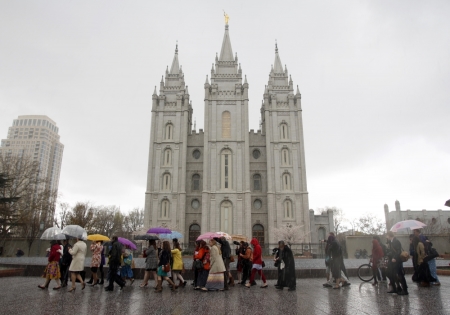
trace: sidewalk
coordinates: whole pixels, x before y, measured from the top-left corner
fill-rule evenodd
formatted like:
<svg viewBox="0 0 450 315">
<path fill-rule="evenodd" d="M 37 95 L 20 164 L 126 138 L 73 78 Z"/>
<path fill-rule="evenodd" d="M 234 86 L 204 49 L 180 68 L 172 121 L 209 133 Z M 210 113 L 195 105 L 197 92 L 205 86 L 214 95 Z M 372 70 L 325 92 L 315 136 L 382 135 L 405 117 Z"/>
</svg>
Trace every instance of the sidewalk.
<svg viewBox="0 0 450 315">
<path fill-rule="evenodd" d="M 260 314 L 352 314 L 450 314 L 450 302 L 448 298 L 450 294 L 450 278 L 441 276 L 442 287 L 421 288 L 412 283 L 408 276 L 409 296 L 400 296 L 388 294 L 386 284 L 374 287 L 369 283 L 362 283 L 354 278 L 350 279 L 353 285 L 337 290 L 322 288 L 323 279 L 297 279 L 297 290 L 293 292 L 279 291 L 274 288 L 275 281 L 270 280 L 268 289 L 258 288 L 261 282 L 257 279 L 258 285 L 248 289 L 241 286 L 232 287 L 229 291 L 219 292 L 206 292 L 194 291 L 190 285 L 173 292 L 164 284 L 164 290 L 160 295 L 152 291 L 153 282 L 146 288 L 139 288 L 139 280 L 132 286 L 125 287 L 121 292 L 116 285 L 114 292 L 107 292 L 101 287 L 87 287 L 82 292 L 80 283 L 74 293 L 68 293 L 64 288 L 58 291 L 51 290 L 57 283 L 51 282 L 49 290 L 41 290 L 36 286 L 43 283 L 43 279 L 35 277 L 14 277 L 1 279 L 0 294 L 1 298 L 0 305 L 3 314 L 118 314 L 122 315 L 131 314 L 194 314 L 198 315 L 209 314 L 243 314 L 247 315 Z"/>
</svg>

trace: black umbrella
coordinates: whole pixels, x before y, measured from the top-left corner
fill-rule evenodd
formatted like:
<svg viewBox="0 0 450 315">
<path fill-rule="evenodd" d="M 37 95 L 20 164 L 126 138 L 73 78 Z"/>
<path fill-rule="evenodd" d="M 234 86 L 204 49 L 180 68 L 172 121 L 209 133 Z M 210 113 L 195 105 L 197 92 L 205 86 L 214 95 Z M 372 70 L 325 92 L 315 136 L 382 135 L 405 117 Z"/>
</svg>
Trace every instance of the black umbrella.
<svg viewBox="0 0 450 315">
<path fill-rule="evenodd" d="M 450 207 L 450 199 L 446 201 L 444 205 L 448 207 Z"/>
<path fill-rule="evenodd" d="M 134 236 L 134 240 L 159 240 L 159 237 L 154 235 L 144 234 L 146 235 L 136 235 Z"/>
</svg>

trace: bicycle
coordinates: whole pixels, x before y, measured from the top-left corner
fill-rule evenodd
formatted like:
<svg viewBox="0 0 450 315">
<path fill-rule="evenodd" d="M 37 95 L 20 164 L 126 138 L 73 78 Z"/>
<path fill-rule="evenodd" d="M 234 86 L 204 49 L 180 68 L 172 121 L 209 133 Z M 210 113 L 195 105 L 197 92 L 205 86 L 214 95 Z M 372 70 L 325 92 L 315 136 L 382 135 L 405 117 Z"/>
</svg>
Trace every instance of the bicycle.
<svg viewBox="0 0 450 315">
<path fill-rule="evenodd" d="M 372 262 L 371 256 L 369 256 L 369 263 L 365 264 L 362 264 L 358 269 L 358 276 L 360 280 L 365 282 L 369 282 L 373 279 Z M 387 257 L 383 257 L 379 263 L 378 265 L 378 269 L 385 268 L 387 264 Z"/>
</svg>

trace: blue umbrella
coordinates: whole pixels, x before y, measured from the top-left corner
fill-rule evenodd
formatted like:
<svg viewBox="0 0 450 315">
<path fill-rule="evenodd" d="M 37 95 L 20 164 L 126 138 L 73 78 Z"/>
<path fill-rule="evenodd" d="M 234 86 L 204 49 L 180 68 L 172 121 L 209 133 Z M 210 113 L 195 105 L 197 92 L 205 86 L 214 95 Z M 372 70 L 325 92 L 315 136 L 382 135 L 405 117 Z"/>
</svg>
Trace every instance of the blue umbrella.
<svg viewBox="0 0 450 315">
<path fill-rule="evenodd" d="M 173 239 L 178 238 L 176 239 L 183 238 L 183 235 L 180 233 L 176 231 L 172 231 L 171 233 L 160 234 L 159 237 L 162 239 L 166 238 L 167 239 Z"/>
</svg>

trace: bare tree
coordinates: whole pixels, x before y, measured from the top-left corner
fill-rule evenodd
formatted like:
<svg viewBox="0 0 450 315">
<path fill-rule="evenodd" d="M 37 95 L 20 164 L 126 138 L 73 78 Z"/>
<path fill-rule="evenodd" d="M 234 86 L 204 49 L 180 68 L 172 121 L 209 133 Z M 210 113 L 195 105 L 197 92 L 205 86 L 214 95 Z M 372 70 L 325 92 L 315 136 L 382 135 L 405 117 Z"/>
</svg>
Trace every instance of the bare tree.
<svg viewBox="0 0 450 315">
<path fill-rule="evenodd" d="M 137 208 L 135 208 L 129 212 L 125 219 L 126 229 L 127 231 L 132 232 L 138 231 L 144 227 L 144 213 L 143 209 Z"/>
<path fill-rule="evenodd" d="M 54 222 L 54 226 L 55 224 L 58 228 L 63 229 L 67 224 L 67 218 L 69 211 L 69 207 L 71 206 L 67 203 L 61 202 L 57 205 L 59 206 L 59 211 L 56 215 L 55 213 Z"/>
<path fill-rule="evenodd" d="M 67 214 L 66 225 L 78 225 L 84 228 L 89 235 L 92 231 L 92 228 L 94 221 L 95 208 L 93 206 L 90 202 L 77 202 L 76 204 Z"/>
<path fill-rule="evenodd" d="M 342 209 L 335 207 L 336 206 L 330 207 L 326 206 L 325 208 L 318 208 L 316 209 L 316 213 L 318 213 L 322 215 L 327 215 L 330 209 L 333 213 L 334 232 L 337 236 L 338 235 L 342 233 L 346 227 L 344 224 L 345 220 L 344 214 Z"/>
<path fill-rule="evenodd" d="M 386 227 L 385 222 L 384 222 L 373 214 L 367 213 L 358 218 L 355 224 L 355 225 L 360 233 L 371 235 L 382 235 L 386 233 Z"/>
</svg>

